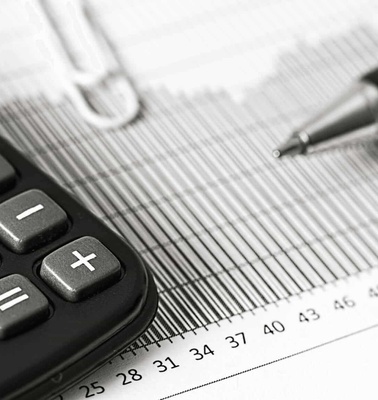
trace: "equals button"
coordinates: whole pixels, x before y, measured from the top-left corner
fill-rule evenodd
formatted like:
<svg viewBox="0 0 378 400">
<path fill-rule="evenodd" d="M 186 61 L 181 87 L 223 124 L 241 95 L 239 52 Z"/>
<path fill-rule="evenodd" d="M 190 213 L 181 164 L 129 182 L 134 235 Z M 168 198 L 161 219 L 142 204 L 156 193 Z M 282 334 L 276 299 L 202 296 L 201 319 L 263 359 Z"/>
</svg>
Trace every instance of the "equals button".
<svg viewBox="0 0 378 400">
<path fill-rule="evenodd" d="M 47 299 L 36 286 L 25 277 L 18 274 L 13 274 L 0 279 L 0 340 L 6 339 L 32 327 L 46 319 L 49 313 L 49 305 Z"/>
<path fill-rule="evenodd" d="M 3 312 L 10 308 L 11 308 L 20 303 L 28 299 L 29 297 L 26 293 L 22 294 L 22 290 L 20 287 L 16 287 L 0 295 L 0 311 Z M 10 300 L 5 303 L 2 302 L 7 299 L 8 299 L 14 295 L 19 293 L 21 294 Z"/>
</svg>

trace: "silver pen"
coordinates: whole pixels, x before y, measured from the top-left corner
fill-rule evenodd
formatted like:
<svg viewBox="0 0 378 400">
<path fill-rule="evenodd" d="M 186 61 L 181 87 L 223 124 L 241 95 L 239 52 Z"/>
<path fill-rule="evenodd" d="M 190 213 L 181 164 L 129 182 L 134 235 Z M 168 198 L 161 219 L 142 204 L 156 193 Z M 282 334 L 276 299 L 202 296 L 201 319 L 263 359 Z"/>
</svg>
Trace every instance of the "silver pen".
<svg viewBox="0 0 378 400">
<path fill-rule="evenodd" d="M 378 121 L 378 68 L 363 76 L 349 88 L 347 92 L 315 117 L 295 131 L 291 137 L 279 147 L 273 151 L 273 156 L 277 158 L 288 155 L 304 154 L 315 151 L 320 148 L 325 148 L 328 143 L 332 142 L 333 146 L 337 145 L 338 141 L 348 142 L 348 138 L 355 138 L 357 132 L 365 128 L 376 125 Z"/>
</svg>

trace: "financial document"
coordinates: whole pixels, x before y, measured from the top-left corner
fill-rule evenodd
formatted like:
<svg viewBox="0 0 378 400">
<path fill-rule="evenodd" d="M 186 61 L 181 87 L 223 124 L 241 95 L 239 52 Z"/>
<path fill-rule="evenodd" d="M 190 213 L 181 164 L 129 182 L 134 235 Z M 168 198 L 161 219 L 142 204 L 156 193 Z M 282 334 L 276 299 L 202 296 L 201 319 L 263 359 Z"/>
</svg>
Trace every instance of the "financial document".
<svg viewBox="0 0 378 400">
<path fill-rule="evenodd" d="M 143 106 L 140 117 L 126 128 L 98 131 L 85 123 L 64 94 L 64 87 L 57 77 L 49 43 L 36 3 L 24 0 L 2 0 L 0 16 L 0 134 L 8 138 L 135 247 L 155 276 L 161 298 L 157 315 L 149 330 L 123 353 L 72 388 L 56 397 L 61 400 L 100 399 L 321 399 L 375 398 L 378 321 L 378 149 L 372 144 L 360 143 L 305 157 L 274 160 L 270 152 L 300 124 L 362 74 L 378 64 L 378 3 L 373 1 L 318 0 L 252 1 L 93 0 L 89 2 L 138 90 Z M 119 99 L 98 95 L 92 100 L 99 109 L 120 109 Z"/>
</svg>

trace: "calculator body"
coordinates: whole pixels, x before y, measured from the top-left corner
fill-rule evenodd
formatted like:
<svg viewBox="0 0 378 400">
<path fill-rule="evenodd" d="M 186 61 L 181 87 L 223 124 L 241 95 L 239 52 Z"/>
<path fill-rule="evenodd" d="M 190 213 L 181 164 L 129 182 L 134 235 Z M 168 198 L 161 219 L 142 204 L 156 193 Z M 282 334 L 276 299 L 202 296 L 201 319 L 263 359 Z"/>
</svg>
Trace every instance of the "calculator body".
<svg viewBox="0 0 378 400">
<path fill-rule="evenodd" d="M 148 326 L 154 317 L 157 306 L 157 292 L 153 277 L 133 248 L 122 238 L 113 232 L 103 223 L 53 180 L 36 167 L 7 141 L 0 137 L 0 153 L 15 170 L 15 176 L 12 183 L 0 191 L 0 206 L 22 194 L 37 189 L 45 194 L 60 206 L 67 215 L 66 227 L 61 233 L 46 240 L 41 244 L 35 243 L 32 249 L 19 254 L 3 242 L 0 234 L 0 289 L 2 279 L 14 275 L 22 275 L 47 299 L 48 309 L 42 321 L 10 337 L 0 341 L 0 396 L 1 400 L 20 399 L 42 399 L 57 395 L 63 390 L 99 367 L 118 353 L 139 336 Z M 67 245 L 87 236 L 94 237 L 119 260 L 119 272 L 112 282 L 103 287 L 99 286 L 84 298 L 78 301 L 68 301 L 49 283 L 40 277 L 45 258 Z M 72 274 L 78 271 L 88 271 L 84 264 L 74 270 L 72 261 L 59 266 L 63 272 Z M 14 294 L 10 301 L 3 299 L 0 306 L 18 308 L 10 304 L 21 298 Z M 30 208 L 17 215 L 18 219 L 32 212 L 36 206 L 32 204 Z M 3 296 L 13 293 L 14 289 L 9 289 Z M 0 330 L 2 316 L 0 310 Z M 9 308 L 3 314 L 10 312 Z"/>
</svg>

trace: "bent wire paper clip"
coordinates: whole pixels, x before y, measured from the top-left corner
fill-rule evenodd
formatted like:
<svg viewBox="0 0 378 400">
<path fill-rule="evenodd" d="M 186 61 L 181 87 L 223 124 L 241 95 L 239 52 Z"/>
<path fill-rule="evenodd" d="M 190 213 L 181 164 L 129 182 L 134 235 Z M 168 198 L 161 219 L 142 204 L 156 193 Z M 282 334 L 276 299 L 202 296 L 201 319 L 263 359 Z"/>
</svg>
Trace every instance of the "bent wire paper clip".
<svg viewBox="0 0 378 400">
<path fill-rule="evenodd" d="M 39 4 L 47 21 L 55 41 L 58 62 L 63 77 L 68 83 L 64 88 L 80 115 L 90 124 L 96 128 L 103 129 L 116 128 L 130 123 L 138 114 L 140 107 L 138 96 L 102 29 L 91 12 L 87 4 L 79 0 L 68 0 L 60 3 L 55 0 L 40 0 Z M 115 84 L 125 103 L 121 114 L 115 115 L 109 115 L 100 113 L 93 108 L 86 98 L 85 93 L 111 81 Z M 74 54 L 79 44 L 90 59 L 90 67 L 84 69 L 75 65 Z M 67 26 L 74 27 L 81 38 L 69 36 Z M 62 26 L 64 20 L 62 16 L 68 18 L 69 25 Z"/>
</svg>

